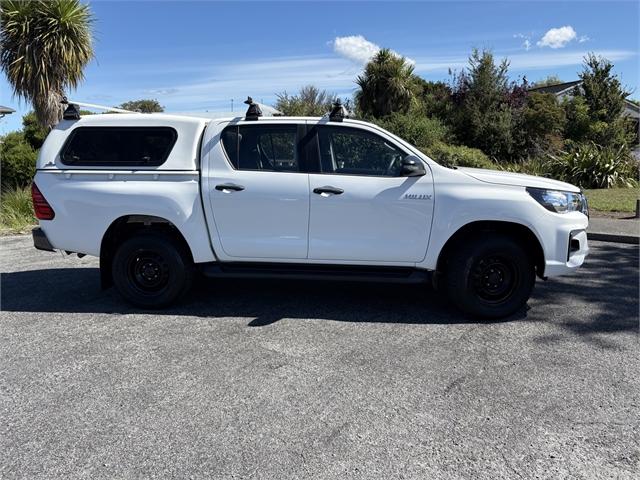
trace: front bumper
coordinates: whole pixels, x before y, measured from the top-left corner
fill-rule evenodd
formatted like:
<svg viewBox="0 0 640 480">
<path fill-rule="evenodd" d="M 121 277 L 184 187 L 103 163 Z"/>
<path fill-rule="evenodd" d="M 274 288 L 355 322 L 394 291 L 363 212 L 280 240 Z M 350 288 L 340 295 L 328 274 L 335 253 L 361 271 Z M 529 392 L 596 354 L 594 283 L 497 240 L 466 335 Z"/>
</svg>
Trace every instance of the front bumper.
<svg viewBox="0 0 640 480">
<path fill-rule="evenodd" d="M 573 272 L 582 265 L 589 251 L 586 228 L 569 229 L 568 231 L 563 229 L 557 232 L 557 237 L 555 251 L 553 257 L 546 260 L 544 276 L 549 277 L 565 275 Z"/>
<path fill-rule="evenodd" d="M 55 251 L 49 240 L 44 232 L 40 227 L 37 227 L 32 230 L 32 235 L 35 248 L 39 250 L 50 251 Z"/>
</svg>

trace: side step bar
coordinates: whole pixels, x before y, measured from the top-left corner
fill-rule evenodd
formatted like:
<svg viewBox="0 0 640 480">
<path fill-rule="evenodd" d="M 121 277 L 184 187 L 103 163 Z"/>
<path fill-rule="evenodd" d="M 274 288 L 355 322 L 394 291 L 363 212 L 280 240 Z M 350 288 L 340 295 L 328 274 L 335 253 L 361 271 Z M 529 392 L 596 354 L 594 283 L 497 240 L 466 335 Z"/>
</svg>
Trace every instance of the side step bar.
<svg viewBox="0 0 640 480">
<path fill-rule="evenodd" d="M 241 278 L 264 279 L 317 280 L 393 283 L 414 284 L 427 283 L 431 281 L 432 272 L 408 267 L 384 267 L 309 264 L 255 263 L 235 262 L 233 263 L 206 263 L 200 267 L 203 274 L 210 278 Z"/>
</svg>

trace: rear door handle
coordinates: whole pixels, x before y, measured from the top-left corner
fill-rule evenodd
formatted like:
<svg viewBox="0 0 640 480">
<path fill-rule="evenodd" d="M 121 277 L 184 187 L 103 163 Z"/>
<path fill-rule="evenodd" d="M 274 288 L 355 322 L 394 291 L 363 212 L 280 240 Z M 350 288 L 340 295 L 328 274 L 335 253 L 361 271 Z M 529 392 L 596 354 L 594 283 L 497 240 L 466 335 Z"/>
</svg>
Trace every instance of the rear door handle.
<svg viewBox="0 0 640 480">
<path fill-rule="evenodd" d="M 322 187 L 314 188 L 313 193 L 318 194 L 322 194 L 324 193 L 329 194 L 333 194 L 338 195 L 344 193 L 343 189 L 331 186 L 324 186 Z"/>
<path fill-rule="evenodd" d="M 234 191 L 241 191 L 245 189 L 245 187 L 240 185 L 229 183 L 225 183 L 227 184 L 220 184 L 215 186 L 215 189 L 219 191 L 223 191 L 227 190 Z"/>
</svg>

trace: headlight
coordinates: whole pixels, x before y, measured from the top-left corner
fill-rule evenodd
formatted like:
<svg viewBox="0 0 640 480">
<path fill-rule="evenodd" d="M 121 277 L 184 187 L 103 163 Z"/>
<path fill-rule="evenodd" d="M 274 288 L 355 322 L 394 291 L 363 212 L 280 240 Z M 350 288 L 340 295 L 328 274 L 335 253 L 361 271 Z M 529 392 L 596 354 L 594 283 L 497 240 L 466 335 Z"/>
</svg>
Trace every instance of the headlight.
<svg viewBox="0 0 640 480">
<path fill-rule="evenodd" d="M 588 206 L 586 198 L 582 193 L 577 193 L 528 187 L 525 189 L 534 199 L 548 210 L 557 213 L 564 213 L 578 211 L 588 216 Z"/>
</svg>

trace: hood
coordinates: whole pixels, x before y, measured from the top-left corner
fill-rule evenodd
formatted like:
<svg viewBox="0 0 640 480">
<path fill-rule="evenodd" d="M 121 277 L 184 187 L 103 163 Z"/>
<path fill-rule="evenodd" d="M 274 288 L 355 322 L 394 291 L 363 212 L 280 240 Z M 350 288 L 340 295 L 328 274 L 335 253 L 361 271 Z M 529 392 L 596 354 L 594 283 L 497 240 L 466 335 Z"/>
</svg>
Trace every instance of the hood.
<svg viewBox="0 0 640 480">
<path fill-rule="evenodd" d="M 471 168 L 465 167 L 458 167 L 458 170 L 478 180 L 489 183 L 516 186 L 540 188 L 573 192 L 580 192 L 580 188 L 568 183 L 542 177 L 496 170 Z"/>
</svg>

